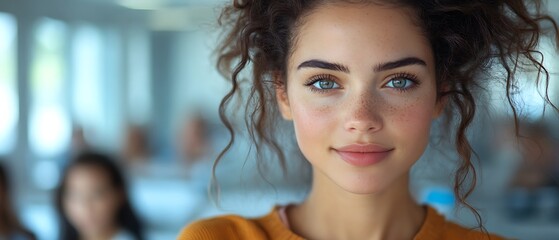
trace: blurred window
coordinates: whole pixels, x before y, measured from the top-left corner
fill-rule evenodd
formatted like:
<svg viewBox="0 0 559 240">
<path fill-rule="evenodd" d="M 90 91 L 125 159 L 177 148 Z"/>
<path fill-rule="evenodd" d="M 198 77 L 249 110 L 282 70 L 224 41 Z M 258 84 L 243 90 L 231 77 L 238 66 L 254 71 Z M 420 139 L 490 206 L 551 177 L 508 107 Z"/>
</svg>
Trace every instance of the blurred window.
<svg viewBox="0 0 559 240">
<path fill-rule="evenodd" d="M 66 35 L 67 33 L 66 25 L 62 22 L 50 19 L 41 19 L 35 27 L 33 35 L 33 58 L 31 66 L 31 98 L 29 126 L 29 135 L 30 147 L 33 153 L 41 157 L 50 157 L 62 154 L 69 144 L 71 130 L 69 117 L 67 111 L 64 106 L 64 91 L 67 66 L 65 60 Z"/>
<path fill-rule="evenodd" d="M 150 45 L 148 32 L 141 29 L 136 29 L 132 28 L 129 32 L 129 39 L 127 53 L 128 70 L 127 98 L 127 108 L 129 115 L 130 121 L 136 124 L 145 124 L 150 121 L 151 109 L 151 100 L 150 71 Z"/>
<path fill-rule="evenodd" d="M 71 64 L 73 72 L 72 105 L 73 112 L 76 123 L 84 128 L 88 142 L 98 148 L 118 150 L 120 125 L 121 121 L 123 99 L 121 99 L 122 89 L 122 58 L 121 39 L 119 33 L 109 28 L 104 28 L 89 24 L 81 24 L 76 27 L 72 38 L 72 57 Z"/>
<path fill-rule="evenodd" d="M 97 129 L 96 126 L 103 122 L 103 102 L 104 96 L 101 87 L 103 70 L 102 67 L 102 55 L 104 50 L 102 44 L 102 37 L 100 31 L 92 25 L 81 25 L 76 28 L 75 34 L 72 39 L 73 43 L 72 56 L 73 54 L 72 65 L 74 70 L 72 96 L 73 111 L 76 122 L 87 129 Z"/>
<path fill-rule="evenodd" d="M 541 61 L 543 60 L 543 64 L 549 72 L 549 85 L 546 86 L 542 80 L 538 87 L 537 82 L 533 81 L 537 76 L 537 71 L 527 72 L 518 72 L 515 77 L 519 80 L 515 83 L 518 87 L 511 89 L 511 99 L 515 104 L 517 112 L 522 118 L 526 118 L 533 121 L 540 119 L 547 114 L 553 118 L 554 111 L 547 105 L 544 109 L 545 104 L 544 94 L 547 88 L 549 99 L 558 105 L 559 95 L 559 75 L 557 66 L 559 66 L 559 57 L 556 53 L 556 46 L 552 39 L 544 35 L 540 40 L 537 50 L 542 52 L 543 56 L 538 53 L 534 54 L 536 60 Z M 494 82 L 489 85 L 491 92 L 489 96 L 492 103 L 492 108 L 501 114 L 513 115 L 506 98 L 505 87 L 501 82 Z M 496 70 L 494 74 L 498 76 L 503 73 Z M 540 79 L 546 78 L 542 72 Z M 545 111 L 543 110 L 549 108 Z"/>
<path fill-rule="evenodd" d="M 16 86 L 16 22 L 12 15 L 4 13 L 0 13 L 0 36 L 2 36 L 0 43 L 0 127 L 0 154 L 6 154 L 13 150 L 15 140 L 15 132 L 18 119 L 18 104 Z"/>
</svg>

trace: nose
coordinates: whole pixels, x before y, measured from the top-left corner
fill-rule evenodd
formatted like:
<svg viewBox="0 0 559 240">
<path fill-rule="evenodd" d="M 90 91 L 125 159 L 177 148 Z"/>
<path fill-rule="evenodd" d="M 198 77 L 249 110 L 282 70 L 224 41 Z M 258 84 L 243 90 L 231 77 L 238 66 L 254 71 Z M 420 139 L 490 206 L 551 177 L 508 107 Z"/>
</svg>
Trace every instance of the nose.
<svg viewBox="0 0 559 240">
<path fill-rule="evenodd" d="M 359 133 L 369 133 L 376 132 L 382 129 L 383 125 L 383 121 L 381 115 L 381 109 L 380 107 L 382 104 L 379 99 L 374 97 L 372 92 L 361 94 L 358 98 L 354 99 L 347 109 L 348 111 L 345 127 L 347 131 Z"/>
</svg>

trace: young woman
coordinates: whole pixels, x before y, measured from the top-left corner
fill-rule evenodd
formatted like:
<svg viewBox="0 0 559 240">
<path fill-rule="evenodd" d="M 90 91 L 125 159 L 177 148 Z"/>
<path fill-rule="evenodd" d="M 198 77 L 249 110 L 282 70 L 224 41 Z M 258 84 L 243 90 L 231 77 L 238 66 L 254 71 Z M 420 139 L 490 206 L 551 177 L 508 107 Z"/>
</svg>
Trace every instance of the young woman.
<svg viewBox="0 0 559 240">
<path fill-rule="evenodd" d="M 141 225 L 133 210 L 128 197 L 125 180 L 116 164 L 110 157 L 96 153 L 81 153 L 68 166 L 63 176 L 62 182 L 56 194 L 56 202 L 60 217 L 61 231 L 60 239 L 67 240 L 142 240 Z"/>
<path fill-rule="evenodd" d="M 2 164 L 0 164 L 0 239 L 13 240 L 32 240 L 36 239 L 34 235 L 29 231 L 22 226 L 15 212 L 14 212 L 10 194 L 10 184 L 9 177 L 6 170 Z M 0 160 L 0 163 L 4 162 L 4 160 Z"/>
<path fill-rule="evenodd" d="M 502 239 L 485 231 L 473 230 L 448 222 L 431 208 L 417 204 L 409 191 L 409 169 L 422 155 L 429 141 L 430 128 L 434 120 L 442 116 L 456 121 L 453 131 L 460 163 L 454 179 L 455 191 L 459 202 L 466 205 L 465 199 L 475 186 L 475 173 L 472 162 L 472 149 L 466 137 L 466 130 L 473 119 L 476 108 L 474 89 L 499 81 L 505 83 L 507 94 L 515 87 L 519 70 L 533 70 L 543 75 L 536 82 L 547 85 L 550 77 L 540 63 L 536 46 L 543 31 L 539 24 L 543 21 L 549 22 L 553 33 L 558 34 L 554 20 L 539 12 L 539 1 L 506 0 L 484 1 L 442 1 L 436 0 L 406 1 L 237 0 L 224 10 L 221 20 L 228 28 L 228 34 L 221 45 L 218 66 L 233 83 L 232 91 L 224 98 L 220 110 L 222 118 L 233 134 L 226 112 L 233 97 L 241 91 L 241 76 L 250 66 L 251 70 L 247 117 L 254 142 L 258 148 L 269 147 L 278 153 L 279 160 L 284 161 L 281 144 L 277 142 L 274 124 L 278 112 L 292 124 L 299 149 L 312 166 L 313 173 L 311 190 L 306 200 L 299 204 L 278 207 L 262 218 L 248 219 L 236 216 L 226 216 L 197 222 L 184 229 L 178 239 L 414 239 L 418 240 L 457 239 Z M 490 72 L 504 73 L 489 77 Z"/>
</svg>

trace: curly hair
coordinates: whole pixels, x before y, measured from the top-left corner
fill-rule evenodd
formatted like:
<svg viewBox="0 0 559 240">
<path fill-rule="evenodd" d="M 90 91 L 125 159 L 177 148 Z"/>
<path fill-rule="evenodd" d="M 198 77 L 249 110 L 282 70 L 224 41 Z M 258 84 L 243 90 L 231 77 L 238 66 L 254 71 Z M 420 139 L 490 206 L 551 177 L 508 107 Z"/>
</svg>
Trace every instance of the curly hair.
<svg viewBox="0 0 559 240">
<path fill-rule="evenodd" d="M 248 82 L 250 87 L 245 104 L 247 111 L 245 118 L 250 137 L 259 155 L 266 149 L 273 150 L 285 171 L 285 156 L 275 138 L 277 128 L 271 127 L 278 118 L 278 108 L 274 101 L 276 87 L 285 87 L 287 62 L 297 37 L 296 33 L 308 14 L 322 4 L 337 2 L 349 2 L 353 4 L 364 4 L 371 3 L 407 7 L 414 10 L 416 14 L 415 21 L 421 26 L 433 49 L 435 60 L 437 91 L 438 99 L 445 98 L 447 103 L 445 110 L 446 116 L 453 120 L 455 135 L 454 143 L 459 157 L 459 164 L 454 176 L 454 190 L 459 202 L 473 211 L 482 230 L 481 218 L 478 212 L 465 201 L 476 186 L 476 172 L 472 159 L 475 153 L 466 135 L 476 113 L 476 103 L 475 88 L 483 88 L 494 82 L 502 82 L 506 88 L 506 98 L 514 116 L 516 132 L 518 137 L 518 112 L 512 93 L 519 83 L 518 72 L 536 72 L 535 83 L 544 86 L 545 91 L 542 95 L 546 104 L 559 111 L 549 98 L 548 89 L 550 78 L 548 70 L 543 66 L 543 54 L 536 48 L 543 34 L 552 33 L 558 47 L 559 33 L 555 20 L 541 11 L 541 0 L 431 0 L 415 1 L 411 0 L 383 1 L 283 0 L 279 1 L 249 0 L 236 0 L 230 5 L 225 7 L 218 23 L 227 30 L 217 51 L 219 55 L 217 66 L 221 73 L 232 82 L 232 87 L 221 103 L 219 110 L 221 119 L 231 134 L 230 142 L 216 159 L 213 170 L 235 141 L 235 130 L 227 112 L 233 105 L 235 96 L 241 93 L 242 73 L 250 67 L 252 71 Z M 497 69 L 502 69 L 504 74 L 497 76 L 489 76 Z"/>
</svg>

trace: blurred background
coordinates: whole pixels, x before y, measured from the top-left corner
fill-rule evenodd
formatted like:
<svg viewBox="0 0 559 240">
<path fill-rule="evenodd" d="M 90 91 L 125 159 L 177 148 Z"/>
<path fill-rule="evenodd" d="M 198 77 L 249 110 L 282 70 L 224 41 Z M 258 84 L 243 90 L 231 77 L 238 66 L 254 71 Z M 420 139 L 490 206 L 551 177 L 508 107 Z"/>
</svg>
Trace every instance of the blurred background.
<svg viewBox="0 0 559 240">
<path fill-rule="evenodd" d="M 226 1 L 216 0 L 0 0 L 0 158 L 9 175 L 10 191 L 4 198 L 12 198 L 12 208 L 24 227 L 32 231 L 41 240 L 59 239 L 59 216 L 54 206 L 54 192 L 60 185 L 66 164 L 79 152 L 92 149 L 114 156 L 126 177 L 132 205 L 144 225 L 143 230 L 147 239 L 174 239 L 182 227 L 196 219 L 227 213 L 255 216 L 268 212 L 273 205 L 300 201 L 308 190 L 309 170 L 292 143 L 286 147 L 295 156 L 290 159 L 286 179 L 276 163 L 268 163 L 271 170 L 260 175 L 247 137 L 242 134 L 216 170 L 220 182 L 219 206 L 215 206 L 206 191 L 211 177 L 211 164 L 228 139 L 228 133 L 219 120 L 216 107 L 230 86 L 216 71 L 213 51 L 220 33 L 216 23 L 220 8 Z M 523 94 L 513 94 L 521 115 L 521 132 L 533 139 L 522 152 L 515 144 L 510 112 L 503 97 L 503 86 L 493 85 L 480 98 L 480 110 L 470 134 L 479 157 L 478 187 L 468 202 L 479 209 L 489 231 L 521 239 L 559 239 L 559 116 L 549 109 L 545 111 L 537 88 L 525 81 L 522 86 Z M 465 209 L 456 207 L 450 181 L 455 165 L 456 154 L 445 140 L 445 131 L 435 132 L 425 155 L 413 169 L 413 191 L 419 202 L 433 205 L 449 218 L 467 225 L 475 224 L 475 217 Z M 556 47 L 547 38 L 539 45 L 551 74 L 550 99 L 559 104 L 559 59 Z M 559 20 L 559 1 L 548 1 L 546 7 L 555 18 Z M 241 113 L 234 121 L 242 123 Z"/>
</svg>

